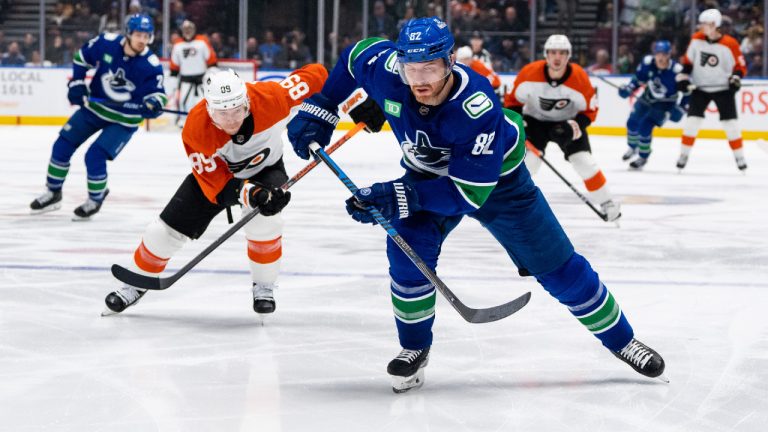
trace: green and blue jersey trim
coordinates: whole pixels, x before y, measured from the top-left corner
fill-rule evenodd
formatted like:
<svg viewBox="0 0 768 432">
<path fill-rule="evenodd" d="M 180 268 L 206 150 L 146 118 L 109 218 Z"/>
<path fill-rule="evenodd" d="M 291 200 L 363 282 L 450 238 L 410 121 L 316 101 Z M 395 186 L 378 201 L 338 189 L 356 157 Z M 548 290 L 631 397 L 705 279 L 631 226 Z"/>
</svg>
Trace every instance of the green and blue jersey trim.
<svg viewBox="0 0 768 432">
<path fill-rule="evenodd" d="M 353 72 L 355 60 L 365 51 L 369 48 L 379 43 L 388 41 L 388 39 L 381 38 L 377 37 L 372 37 L 363 40 L 359 42 L 354 46 L 349 55 L 349 58 L 347 62 L 347 68 L 351 76 L 354 78 L 354 72 Z"/>
</svg>

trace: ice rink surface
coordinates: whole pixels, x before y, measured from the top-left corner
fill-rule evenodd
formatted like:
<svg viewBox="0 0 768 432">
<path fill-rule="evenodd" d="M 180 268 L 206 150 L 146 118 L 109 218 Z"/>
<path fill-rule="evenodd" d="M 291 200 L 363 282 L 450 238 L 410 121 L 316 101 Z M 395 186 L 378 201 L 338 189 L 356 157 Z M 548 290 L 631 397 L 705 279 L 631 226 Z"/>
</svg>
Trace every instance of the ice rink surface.
<svg viewBox="0 0 768 432">
<path fill-rule="evenodd" d="M 684 174 L 675 170 L 678 139 L 656 139 L 651 160 L 643 172 L 629 172 L 619 158 L 626 147 L 621 137 L 593 137 L 593 149 L 614 193 L 624 202 L 621 228 L 602 222 L 543 165 L 536 179 L 578 250 L 589 259 L 622 306 L 638 337 L 664 355 L 671 384 L 644 378 L 613 357 L 573 317 L 530 278 L 521 278 L 494 239 L 474 221 L 467 218 L 445 243 L 437 274 L 470 306 L 484 307 L 502 303 L 530 290 L 533 299 L 522 311 L 500 322 L 468 325 L 438 294 L 435 340 L 423 388 L 399 396 L 392 392 L 385 365 L 399 352 L 389 294 L 383 230 L 348 219 L 342 203 L 349 194 L 327 168 L 320 166 L 293 187 L 293 200 L 285 212 L 284 256 L 276 313 L 261 321 L 252 310 L 244 235 L 240 232 L 167 291 L 150 293 L 124 314 L 101 318 L 105 294 L 119 286 L 108 271 L 112 263 L 128 264 L 147 224 L 156 217 L 189 170 L 178 135 L 139 132 L 109 169 L 110 196 L 92 222 L 71 222 L 72 210 L 86 198 L 83 147 L 75 154 L 60 211 L 30 217 L 27 204 L 42 192 L 49 153 L 58 127 L 1 127 L 2 169 L 0 188 L 0 431 L 585 431 L 764 431 L 768 420 L 768 157 L 752 142 L 745 143 L 749 171 L 739 174 L 725 140 L 698 140 Z M 333 156 L 359 186 L 399 176 L 399 150 L 391 133 L 360 134 Z M 223 213 L 200 240 L 187 245 L 170 263 L 169 270 L 179 268 L 228 228 Z M 547 157 L 579 187 L 584 188 L 558 150 L 551 147 Z M 290 175 L 305 165 L 289 151 L 285 160 Z"/>
</svg>

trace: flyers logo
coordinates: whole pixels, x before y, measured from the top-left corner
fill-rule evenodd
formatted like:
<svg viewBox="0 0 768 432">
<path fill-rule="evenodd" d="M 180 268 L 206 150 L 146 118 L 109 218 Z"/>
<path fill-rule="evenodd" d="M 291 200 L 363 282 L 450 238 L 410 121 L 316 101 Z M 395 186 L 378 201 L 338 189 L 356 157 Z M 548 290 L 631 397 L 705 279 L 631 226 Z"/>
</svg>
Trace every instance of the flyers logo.
<svg viewBox="0 0 768 432">
<path fill-rule="evenodd" d="M 540 104 L 540 108 L 544 111 L 559 110 L 565 109 L 570 103 L 570 99 L 549 99 L 541 97 L 539 99 Z"/>
<path fill-rule="evenodd" d="M 188 48 L 183 48 L 182 51 L 182 56 L 185 58 L 187 58 L 197 53 L 197 51 L 194 47 L 190 47 Z"/>
<path fill-rule="evenodd" d="M 229 168 L 232 173 L 237 173 L 244 170 L 253 168 L 261 164 L 266 160 L 270 153 L 270 148 L 264 148 L 252 157 L 241 161 L 232 161 L 226 160 L 227 164 Z"/>
<path fill-rule="evenodd" d="M 717 56 L 714 54 L 707 53 L 705 52 L 701 52 L 700 66 L 708 66 L 715 67 L 719 64 L 719 60 Z"/>
</svg>

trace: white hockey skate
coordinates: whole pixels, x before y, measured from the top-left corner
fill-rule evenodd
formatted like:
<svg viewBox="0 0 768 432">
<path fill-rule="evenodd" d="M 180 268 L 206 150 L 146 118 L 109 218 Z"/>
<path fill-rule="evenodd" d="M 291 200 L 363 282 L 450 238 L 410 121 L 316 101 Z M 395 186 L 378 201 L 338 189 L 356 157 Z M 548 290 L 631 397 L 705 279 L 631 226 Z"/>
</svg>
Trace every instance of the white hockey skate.
<svg viewBox="0 0 768 432">
<path fill-rule="evenodd" d="M 643 167 L 647 164 L 648 158 L 642 157 L 638 157 L 629 164 L 630 169 L 633 170 L 642 170 Z"/>
<path fill-rule="evenodd" d="M 88 221 L 94 215 L 99 211 L 104 201 L 109 193 L 109 189 L 106 189 L 103 196 L 102 201 L 98 202 L 88 198 L 85 203 L 81 205 L 74 210 L 74 216 L 72 217 L 72 221 Z"/>
<path fill-rule="evenodd" d="M 143 289 L 139 289 L 129 285 L 124 285 L 119 289 L 107 295 L 105 301 L 107 308 L 101 315 L 104 316 L 114 315 L 123 311 L 129 307 L 136 304 L 147 291 Z"/>
<path fill-rule="evenodd" d="M 425 378 L 424 369 L 428 364 L 430 347 L 420 350 L 414 350 L 404 349 L 388 364 L 387 371 L 391 375 L 393 392 L 398 393 L 403 393 L 422 386 Z"/>
<path fill-rule="evenodd" d="M 254 282 L 252 287 L 253 299 L 253 308 L 256 313 L 261 314 L 269 314 L 274 312 L 276 308 L 276 304 L 274 298 L 274 290 L 277 286 L 274 284 L 261 284 Z"/>
<path fill-rule="evenodd" d="M 617 220 L 621 217 L 620 204 L 612 200 L 608 200 L 600 204 L 602 211 L 606 216 L 606 222 L 614 222 L 618 223 Z"/>
<path fill-rule="evenodd" d="M 62 195 L 62 191 L 53 191 L 49 190 L 30 203 L 30 213 L 34 215 L 57 210 L 61 208 Z"/>
</svg>

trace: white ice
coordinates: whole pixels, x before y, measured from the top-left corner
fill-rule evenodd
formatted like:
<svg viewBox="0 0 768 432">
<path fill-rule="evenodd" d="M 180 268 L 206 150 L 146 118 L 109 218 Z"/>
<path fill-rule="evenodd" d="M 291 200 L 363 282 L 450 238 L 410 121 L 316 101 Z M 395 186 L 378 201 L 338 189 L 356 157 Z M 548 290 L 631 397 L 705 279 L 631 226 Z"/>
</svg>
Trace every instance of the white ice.
<svg viewBox="0 0 768 432">
<path fill-rule="evenodd" d="M 533 299 L 522 311 L 502 321 L 482 325 L 468 324 L 439 296 L 433 349 L 423 388 L 400 396 L 392 393 L 385 365 L 399 350 L 389 296 L 383 230 L 348 219 L 342 203 L 349 193 L 324 165 L 296 184 L 292 202 L 285 212 L 284 256 L 276 313 L 262 321 L 252 312 L 243 234 L 238 234 L 167 291 L 150 293 L 136 306 L 119 315 L 101 318 L 105 294 L 119 286 L 108 271 L 112 263 L 128 264 L 146 225 L 157 216 L 189 169 L 178 135 L 139 133 L 109 168 L 111 193 L 100 213 L 90 222 L 70 222 L 72 210 L 86 198 L 83 148 L 75 155 L 60 211 L 30 217 L 27 204 L 44 190 L 44 176 L 56 127 L 1 127 L 2 171 L 0 186 L 0 431 L 592 431 L 764 431 L 768 418 L 768 155 L 752 142 L 745 143 L 749 170 L 739 174 L 725 140 L 698 140 L 684 174 L 675 170 L 678 139 L 655 139 L 653 156 L 643 172 L 630 172 L 619 159 L 626 147 L 621 137 L 593 137 L 594 151 L 612 189 L 624 203 L 620 229 L 599 219 L 544 165 L 536 178 L 578 250 L 589 259 L 622 306 L 639 338 L 665 357 L 670 384 L 644 378 L 615 358 L 531 278 L 521 278 L 489 233 L 467 218 L 444 245 L 438 275 L 471 307 L 499 304 L 530 290 Z M 392 134 L 359 134 L 333 156 L 359 186 L 399 176 L 398 148 Z M 169 271 L 180 267 L 228 228 L 223 213 L 200 240 L 187 245 L 171 262 Z M 555 148 L 547 156 L 579 189 L 583 186 Z M 286 148 L 289 175 L 305 165 Z"/>
</svg>

